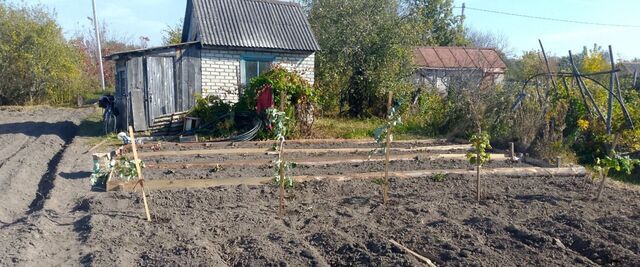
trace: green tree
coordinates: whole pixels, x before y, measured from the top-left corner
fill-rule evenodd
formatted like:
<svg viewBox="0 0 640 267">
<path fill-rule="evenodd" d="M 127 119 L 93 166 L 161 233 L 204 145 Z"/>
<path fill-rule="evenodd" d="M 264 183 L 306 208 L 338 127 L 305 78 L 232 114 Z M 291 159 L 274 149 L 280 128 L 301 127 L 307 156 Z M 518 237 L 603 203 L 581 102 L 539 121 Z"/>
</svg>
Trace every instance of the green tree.
<svg viewBox="0 0 640 267">
<path fill-rule="evenodd" d="M 400 0 L 404 10 L 403 12 L 413 26 L 412 28 L 419 34 L 419 45 L 435 45 L 440 46 L 463 45 L 467 45 L 468 43 L 465 38 L 462 22 L 462 16 L 454 15 L 453 8 L 453 0 Z"/>
<path fill-rule="evenodd" d="M 75 48 L 68 44 L 64 38 L 61 29 L 55 21 L 53 15 L 41 6 L 17 6 L 0 2 L 0 105 L 13 104 L 31 104 L 45 102 L 56 104 L 71 103 L 83 87 L 82 71 L 78 54 Z"/>
<path fill-rule="evenodd" d="M 407 78 L 411 73 L 411 45 L 413 41 L 412 31 L 398 13 L 399 7 L 397 0 L 380 0 L 376 1 L 362 0 L 345 1 L 341 0 L 316 0 L 309 3 L 309 19 L 322 50 L 318 54 L 316 58 L 318 68 L 316 69 L 317 86 L 323 89 L 319 91 L 320 103 L 325 112 L 334 113 L 338 111 L 347 111 L 349 115 L 356 117 L 384 114 L 384 97 L 389 90 L 402 91 L 407 89 Z"/>
<path fill-rule="evenodd" d="M 167 25 L 163 31 L 163 35 L 162 40 L 163 40 L 163 44 L 166 45 L 178 44 L 182 42 L 183 20 L 184 19 L 180 19 L 178 23 L 172 26 L 171 25 Z"/>
</svg>

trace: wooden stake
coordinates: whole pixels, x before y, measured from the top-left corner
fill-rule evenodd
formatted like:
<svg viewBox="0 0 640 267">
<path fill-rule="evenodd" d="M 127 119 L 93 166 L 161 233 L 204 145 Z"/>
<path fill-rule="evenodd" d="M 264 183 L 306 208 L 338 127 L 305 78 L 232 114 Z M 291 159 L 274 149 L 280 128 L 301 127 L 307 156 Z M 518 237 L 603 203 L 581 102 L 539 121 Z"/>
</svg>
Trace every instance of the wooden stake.
<svg viewBox="0 0 640 267">
<path fill-rule="evenodd" d="M 601 180 L 599 188 L 597 193 L 596 200 L 600 200 L 601 196 L 602 193 L 605 185 L 606 177 L 607 176 L 604 171 L 600 171 L 599 173 L 600 173 Z"/>
<path fill-rule="evenodd" d="M 280 140 L 279 151 L 278 155 L 280 162 L 279 174 L 280 178 L 279 188 L 280 216 L 283 217 L 285 213 L 285 205 L 284 201 L 285 195 L 285 180 L 286 176 L 285 172 L 284 151 L 284 138 Z M 285 113 L 285 106 L 286 96 L 284 91 L 281 91 L 280 98 L 280 111 Z"/>
<path fill-rule="evenodd" d="M 480 190 L 480 171 L 481 165 L 480 152 L 478 149 L 476 152 L 476 183 L 477 197 L 477 201 L 480 202 L 481 195 Z M 480 127 L 479 126 L 478 132 L 480 137 L 482 135 L 482 131 Z"/>
<path fill-rule="evenodd" d="M 147 221 L 151 222 L 152 220 L 151 219 L 150 212 L 148 204 L 144 187 L 144 178 L 142 174 L 140 163 L 137 152 L 136 145 L 133 128 L 132 126 L 129 126 L 129 131 L 130 139 L 132 150 L 134 157 L 134 161 L 138 177 L 138 182 L 140 185 L 142 192 L 142 196 L 146 215 Z"/>
<path fill-rule="evenodd" d="M 383 188 L 383 202 L 386 206 L 389 200 L 388 194 L 389 188 L 389 181 L 388 177 L 389 167 L 389 156 L 391 145 L 392 126 L 390 124 L 386 136 L 385 160 L 385 172 Z M 390 91 L 388 95 L 387 112 L 387 120 L 391 119 L 390 118 L 392 106 L 393 92 L 394 91 Z"/>
<path fill-rule="evenodd" d="M 393 240 L 389 240 L 392 244 L 404 250 L 408 253 L 412 255 L 417 258 L 428 266 L 431 267 L 436 267 L 436 265 L 429 259 L 413 251 L 397 242 Z"/>
<path fill-rule="evenodd" d="M 514 142 L 510 142 L 510 156 L 513 161 L 515 158 L 515 144 Z"/>
</svg>

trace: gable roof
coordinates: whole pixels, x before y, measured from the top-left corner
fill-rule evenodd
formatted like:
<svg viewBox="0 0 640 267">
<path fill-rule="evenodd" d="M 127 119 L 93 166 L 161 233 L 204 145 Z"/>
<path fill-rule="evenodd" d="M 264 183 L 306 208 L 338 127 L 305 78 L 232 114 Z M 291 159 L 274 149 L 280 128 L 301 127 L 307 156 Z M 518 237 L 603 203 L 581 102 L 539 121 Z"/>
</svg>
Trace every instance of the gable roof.
<svg viewBox="0 0 640 267">
<path fill-rule="evenodd" d="M 623 62 L 619 64 L 620 68 L 627 74 L 635 75 L 633 74 L 640 71 L 640 63 L 638 62 Z"/>
<path fill-rule="evenodd" d="M 484 48 L 452 47 L 416 47 L 414 50 L 414 64 L 422 68 L 445 69 L 458 69 L 462 68 L 487 69 L 506 69 L 506 65 L 499 55 L 494 49 Z"/>
<path fill-rule="evenodd" d="M 212 46 L 277 49 L 288 50 L 315 51 L 320 49 L 301 6 L 297 4 L 272 0 L 188 0 L 183 31 L 182 42 L 193 41 L 200 41 L 205 46 Z M 195 38 L 189 36 L 192 18 L 194 18 L 197 35 Z"/>
</svg>

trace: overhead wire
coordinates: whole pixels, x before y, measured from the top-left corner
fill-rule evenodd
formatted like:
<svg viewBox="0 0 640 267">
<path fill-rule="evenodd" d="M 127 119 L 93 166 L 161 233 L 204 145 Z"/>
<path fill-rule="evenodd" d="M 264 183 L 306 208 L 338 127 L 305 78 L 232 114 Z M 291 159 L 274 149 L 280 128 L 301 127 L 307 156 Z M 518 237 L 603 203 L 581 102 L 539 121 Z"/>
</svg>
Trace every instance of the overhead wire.
<svg viewBox="0 0 640 267">
<path fill-rule="evenodd" d="M 584 21 L 568 19 L 537 16 L 533 15 L 521 14 L 510 12 L 494 10 L 480 8 L 470 7 L 465 5 L 464 9 L 469 10 L 489 13 L 505 15 L 533 19 L 549 21 L 569 23 L 577 24 L 590 25 L 612 27 L 635 28 L 640 28 L 640 25 L 624 24 L 618 24 L 604 23 Z M 457 9 L 461 9 L 464 7 L 453 7 Z"/>
</svg>

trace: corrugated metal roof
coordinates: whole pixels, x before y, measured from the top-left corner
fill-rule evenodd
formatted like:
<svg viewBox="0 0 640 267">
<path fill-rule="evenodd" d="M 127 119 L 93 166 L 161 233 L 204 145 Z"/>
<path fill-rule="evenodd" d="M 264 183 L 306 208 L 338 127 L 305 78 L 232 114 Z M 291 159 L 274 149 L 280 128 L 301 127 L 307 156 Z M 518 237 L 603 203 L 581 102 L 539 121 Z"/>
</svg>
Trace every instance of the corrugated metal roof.
<svg viewBox="0 0 640 267">
<path fill-rule="evenodd" d="M 268 0 L 189 0 L 193 2 L 188 3 L 187 8 L 193 7 L 193 12 L 197 20 L 200 39 L 203 45 L 233 47 L 278 49 L 289 50 L 316 51 L 320 49 L 305 15 L 302 9 L 298 4 Z M 191 13 L 187 9 L 187 14 Z"/>
<path fill-rule="evenodd" d="M 414 51 L 414 62 L 417 66 L 425 68 L 450 69 L 467 68 L 496 69 L 506 69 L 506 65 L 499 55 L 494 49 L 484 48 L 452 47 L 417 47 Z"/>
</svg>

